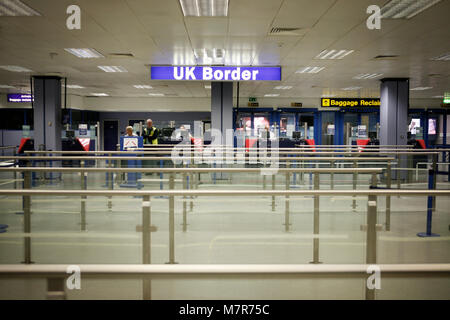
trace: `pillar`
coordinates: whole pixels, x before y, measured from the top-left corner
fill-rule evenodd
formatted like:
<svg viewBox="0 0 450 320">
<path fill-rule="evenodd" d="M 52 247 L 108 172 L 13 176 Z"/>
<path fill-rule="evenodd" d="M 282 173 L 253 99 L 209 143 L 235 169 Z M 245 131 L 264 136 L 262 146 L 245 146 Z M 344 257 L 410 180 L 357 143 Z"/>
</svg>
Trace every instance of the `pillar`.
<svg viewBox="0 0 450 320">
<path fill-rule="evenodd" d="M 39 151 L 40 145 L 43 150 L 48 150 L 57 151 L 61 150 L 62 141 L 61 137 L 62 133 L 62 127 L 61 92 L 61 78 L 54 76 L 33 76 L 34 89 L 33 87 L 34 101 L 33 105 L 34 109 L 34 141 L 35 149 Z"/>
<path fill-rule="evenodd" d="M 213 129 L 219 130 L 222 134 L 222 142 L 221 144 L 225 145 L 226 143 L 225 138 L 225 134 L 227 129 L 233 129 L 233 82 L 211 82 L 211 125 Z M 228 144 L 232 143 L 232 141 L 228 141 Z M 216 142 L 216 144 L 220 144 L 219 142 Z"/>
<path fill-rule="evenodd" d="M 409 79 L 405 78 L 386 78 L 381 80 L 380 97 L 381 102 L 380 109 L 380 145 L 407 145 L 408 116 L 409 100 Z M 406 161 L 406 157 L 401 157 L 399 164 L 400 167 L 405 168 L 407 164 Z M 402 179 L 406 178 L 406 172 L 402 172 L 401 177 Z"/>
</svg>

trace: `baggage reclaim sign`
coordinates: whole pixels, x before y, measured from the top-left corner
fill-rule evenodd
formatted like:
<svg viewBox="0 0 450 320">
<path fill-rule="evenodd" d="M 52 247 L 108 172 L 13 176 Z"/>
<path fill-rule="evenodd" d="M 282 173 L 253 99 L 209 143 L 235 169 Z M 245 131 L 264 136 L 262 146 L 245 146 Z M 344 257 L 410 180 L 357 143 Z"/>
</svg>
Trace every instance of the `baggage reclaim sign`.
<svg viewBox="0 0 450 320">
<path fill-rule="evenodd" d="M 380 105 L 380 99 L 378 98 L 321 98 L 321 107 L 339 107 L 343 108 L 348 107 L 361 107 L 359 108 L 368 107 L 379 107 Z"/>
<path fill-rule="evenodd" d="M 215 81 L 281 81 L 281 67 L 239 67 L 217 66 L 151 66 L 151 80 L 192 80 Z"/>
</svg>

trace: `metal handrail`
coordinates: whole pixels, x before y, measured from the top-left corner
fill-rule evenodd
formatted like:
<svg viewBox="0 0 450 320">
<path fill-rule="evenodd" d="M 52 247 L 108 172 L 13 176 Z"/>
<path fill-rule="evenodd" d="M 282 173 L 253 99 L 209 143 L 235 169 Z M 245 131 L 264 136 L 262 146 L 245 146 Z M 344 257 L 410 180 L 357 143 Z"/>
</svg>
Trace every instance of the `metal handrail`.
<svg viewBox="0 0 450 320">
<path fill-rule="evenodd" d="M 30 161 L 37 160 L 58 161 L 69 160 L 172 160 L 174 157 L 144 157 L 130 156 L 126 157 L 116 156 L 74 156 L 70 157 L 66 156 L 10 156 L 12 157 L 4 156 L 0 156 L 0 160 L 26 160 Z M 344 160 L 361 161 L 383 161 L 396 160 L 392 157 L 300 157 L 296 158 L 292 157 L 254 157 L 260 160 L 286 160 L 293 161 L 297 160 L 306 161 L 340 161 Z M 177 160 L 215 160 L 226 161 L 228 157 L 224 154 L 223 158 L 215 156 L 209 157 L 196 157 L 179 155 Z M 233 159 L 239 160 L 239 157 L 233 157 Z M 138 153 L 136 152 L 128 152 L 131 153 Z"/>
<path fill-rule="evenodd" d="M 252 151 L 257 151 L 261 150 L 270 153 L 294 155 L 356 155 L 360 156 L 373 155 L 396 155 L 419 154 L 423 154 L 427 155 L 432 154 L 439 154 L 439 151 L 428 151 L 431 149 L 425 149 L 414 151 L 368 151 L 360 152 L 356 150 L 354 151 L 309 151 L 311 149 L 304 149 L 308 151 L 304 151 L 297 149 L 290 151 L 276 149 L 276 151 L 271 150 L 270 148 L 266 149 L 264 148 L 258 149 L 249 149 Z M 80 154 L 84 155 L 97 154 L 119 155 L 132 153 L 135 154 L 160 154 L 164 155 L 173 153 L 174 148 L 167 150 L 160 150 L 162 149 L 143 151 L 140 147 L 135 150 L 125 151 L 25 151 L 25 154 L 56 154 L 54 155 L 65 154 L 69 155 L 76 154 Z M 241 151 L 231 150 L 232 149 L 227 150 L 212 150 L 217 152 L 222 152 L 223 154 L 238 153 Z M 177 148 L 177 150 L 186 152 L 188 148 Z M 204 153 L 204 151 L 192 150 L 194 154 L 197 153 Z M 208 152 L 213 151 L 208 149 Z"/>
<path fill-rule="evenodd" d="M 367 278 L 367 270 L 372 265 L 366 264 L 251 264 L 246 265 L 220 264 L 209 265 L 193 264 L 172 265 L 162 264 L 147 265 L 131 264 L 83 264 L 78 266 L 82 277 L 102 277 L 109 278 L 113 277 L 130 278 L 159 277 L 199 277 L 223 275 L 238 276 L 294 276 L 318 274 L 323 275 L 331 274 L 337 275 L 359 274 Z M 8 264 L 0 266 L 0 277 L 61 277 L 65 278 L 71 276 L 67 272 L 69 265 L 61 264 L 41 264 L 37 265 Z M 412 275 L 434 273 L 447 276 L 450 272 L 450 264 L 376 264 L 382 276 L 404 274 Z"/>
<path fill-rule="evenodd" d="M 180 168 L 102 168 L 93 168 L 75 167 L 71 168 L 61 167 L 9 167 L 5 168 L 0 168 L 0 172 L 60 172 L 64 173 L 77 172 L 99 172 L 103 173 L 112 172 L 126 173 L 130 172 L 147 173 L 215 173 L 240 173 L 244 172 L 253 173 L 259 173 L 263 170 L 271 171 L 271 168 Z M 298 172 L 307 173 L 383 173 L 383 168 L 308 168 L 279 168 L 274 170 L 284 173 Z"/>
<path fill-rule="evenodd" d="M 28 190 L 30 189 L 20 190 L 0 189 L 0 195 L 13 196 L 90 196 L 98 197 L 119 196 L 170 196 L 174 197 L 183 196 L 272 196 L 347 196 L 351 197 L 356 196 L 431 196 L 450 196 L 450 190 L 439 190 L 433 189 L 429 190 L 403 189 L 378 189 L 356 190 L 186 190 L 182 189 L 176 190 L 86 190 L 46 190 L 42 189 Z"/>
</svg>

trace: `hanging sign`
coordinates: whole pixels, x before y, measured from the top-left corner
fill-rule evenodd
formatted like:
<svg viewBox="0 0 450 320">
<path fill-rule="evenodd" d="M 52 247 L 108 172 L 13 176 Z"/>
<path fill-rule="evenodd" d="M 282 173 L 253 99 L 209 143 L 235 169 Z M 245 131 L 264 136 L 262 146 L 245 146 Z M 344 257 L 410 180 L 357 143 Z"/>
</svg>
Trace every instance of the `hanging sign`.
<svg viewBox="0 0 450 320">
<path fill-rule="evenodd" d="M 321 98 L 321 107 L 379 107 L 380 105 L 380 99 L 378 98 Z"/>
<path fill-rule="evenodd" d="M 218 66 L 151 66 L 151 80 L 191 80 L 214 81 L 281 81 L 281 67 L 260 67 L 246 66 L 240 67 Z"/>
</svg>

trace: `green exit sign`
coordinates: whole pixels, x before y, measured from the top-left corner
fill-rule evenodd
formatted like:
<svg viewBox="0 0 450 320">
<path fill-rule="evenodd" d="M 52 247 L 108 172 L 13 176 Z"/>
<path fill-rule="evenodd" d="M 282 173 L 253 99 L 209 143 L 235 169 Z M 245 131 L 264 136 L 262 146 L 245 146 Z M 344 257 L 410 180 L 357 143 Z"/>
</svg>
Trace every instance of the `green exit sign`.
<svg viewBox="0 0 450 320">
<path fill-rule="evenodd" d="M 249 102 L 256 102 L 257 100 L 257 98 L 255 97 L 249 97 Z"/>
</svg>

